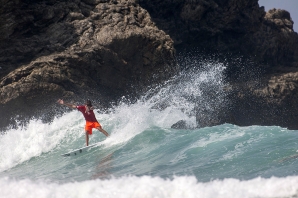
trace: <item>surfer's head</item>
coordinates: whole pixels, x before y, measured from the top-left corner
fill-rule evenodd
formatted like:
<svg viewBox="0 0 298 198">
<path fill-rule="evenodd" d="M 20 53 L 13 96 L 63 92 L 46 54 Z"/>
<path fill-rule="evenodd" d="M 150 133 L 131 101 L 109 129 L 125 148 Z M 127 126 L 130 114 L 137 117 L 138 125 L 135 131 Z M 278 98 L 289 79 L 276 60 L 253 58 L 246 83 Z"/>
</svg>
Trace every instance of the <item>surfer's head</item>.
<svg viewBox="0 0 298 198">
<path fill-rule="evenodd" d="M 88 107 L 92 107 L 92 104 L 90 100 L 88 99 L 86 100 L 86 104 Z"/>
</svg>

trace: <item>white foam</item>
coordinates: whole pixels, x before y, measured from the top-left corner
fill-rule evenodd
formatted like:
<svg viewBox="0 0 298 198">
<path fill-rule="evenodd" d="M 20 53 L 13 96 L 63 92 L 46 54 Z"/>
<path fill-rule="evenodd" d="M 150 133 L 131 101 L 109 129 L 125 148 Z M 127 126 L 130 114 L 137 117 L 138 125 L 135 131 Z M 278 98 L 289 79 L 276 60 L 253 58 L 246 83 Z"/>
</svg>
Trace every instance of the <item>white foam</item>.
<svg viewBox="0 0 298 198">
<path fill-rule="evenodd" d="M 85 122 L 83 117 L 79 111 L 73 111 L 58 118 L 54 119 L 52 123 L 43 123 L 39 120 L 31 120 L 26 127 L 20 127 L 17 129 L 12 129 L 5 131 L 7 135 L 0 136 L 0 148 L 2 152 L 0 154 L 0 172 L 4 171 L 44 153 L 51 151 L 61 143 L 68 145 L 72 141 L 83 136 L 83 129 Z M 154 126 L 169 127 L 180 119 L 183 118 L 187 119 L 188 117 L 178 110 L 167 109 L 163 111 L 153 110 L 150 105 L 140 102 L 129 105 L 124 104 L 117 106 L 113 113 L 107 114 L 100 114 L 96 112 L 96 116 L 103 127 L 111 136 L 103 141 L 103 144 L 108 147 L 112 145 L 124 143 L 128 141 L 137 135 Z M 93 139 L 103 138 L 104 137 L 95 131 L 93 136 L 91 136 L 90 141 L 94 141 Z M 70 134 L 73 138 L 69 138 Z"/>
<path fill-rule="evenodd" d="M 11 197 L 15 198 L 32 197 L 47 198 L 82 197 L 86 198 L 90 197 L 95 198 L 99 197 L 122 198 L 149 198 L 153 197 L 166 198 L 195 198 L 199 197 L 210 198 L 222 198 L 239 197 L 243 198 L 262 197 L 293 197 L 298 195 L 298 176 L 294 176 L 282 178 L 278 178 L 274 177 L 266 179 L 262 178 L 256 178 L 251 180 L 243 181 L 236 179 L 215 180 L 210 182 L 204 183 L 198 182 L 194 176 L 187 176 L 175 177 L 173 180 L 147 176 L 138 177 L 134 176 L 129 176 L 120 178 L 114 178 L 107 180 L 93 180 L 61 184 L 40 181 L 22 180 L 15 180 L 7 178 L 0 178 L 1 193 L 0 197 Z"/>
<path fill-rule="evenodd" d="M 13 167 L 34 157 L 39 156 L 43 153 L 51 151 L 54 148 L 62 141 L 68 141 L 71 139 L 65 137 L 72 133 L 80 133 L 81 130 L 78 130 L 78 125 L 82 126 L 81 125 L 82 120 L 79 119 L 78 112 L 74 111 L 54 120 L 53 122 L 49 124 L 43 123 L 39 120 L 31 120 L 26 127 L 22 127 L 18 129 L 11 129 L 5 132 L 7 133 L 0 137 L 0 170 L 1 172 L 8 169 Z M 74 135 L 78 137 L 78 134 Z"/>
<path fill-rule="evenodd" d="M 152 105 L 140 101 L 136 103 L 128 105 L 124 104 L 117 106 L 112 114 L 111 112 L 108 117 L 101 117 L 101 115 L 97 116 L 99 120 L 102 120 L 102 125 L 106 125 L 112 133 L 111 137 L 104 141 L 106 145 L 120 144 L 128 141 L 137 135 L 152 127 L 170 128 L 172 124 L 173 124 L 182 119 L 188 120 L 190 122 L 195 122 L 194 119 L 196 118 L 190 118 L 183 113 L 177 109 L 167 108 L 161 111 L 160 110 L 152 109 Z"/>
</svg>

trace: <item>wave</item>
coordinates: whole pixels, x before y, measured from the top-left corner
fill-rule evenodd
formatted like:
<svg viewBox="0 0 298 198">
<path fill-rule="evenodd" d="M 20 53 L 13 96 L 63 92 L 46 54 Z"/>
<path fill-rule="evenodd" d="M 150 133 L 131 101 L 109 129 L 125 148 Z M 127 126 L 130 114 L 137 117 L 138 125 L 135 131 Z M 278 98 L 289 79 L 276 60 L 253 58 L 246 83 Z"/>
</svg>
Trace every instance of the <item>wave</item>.
<svg viewBox="0 0 298 198">
<path fill-rule="evenodd" d="M 126 176 L 119 178 L 114 178 L 107 180 L 92 180 L 80 182 L 71 182 L 62 184 L 45 182 L 46 181 L 16 180 L 5 178 L 0 178 L 1 192 L 0 197 L 12 197 L 17 198 L 30 197 L 49 198 L 56 197 L 54 198 L 90 197 L 95 198 L 99 197 L 126 198 L 140 197 L 145 198 L 157 197 L 162 198 L 179 198 L 183 197 L 192 198 L 202 197 L 207 198 L 222 198 L 239 197 L 243 198 L 262 197 L 298 197 L 298 176 L 293 176 L 281 178 L 273 177 L 265 179 L 260 177 L 249 180 L 243 181 L 231 178 L 222 180 L 216 180 L 204 183 L 198 182 L 196 178 L 192 176 L 179 176 L 172 179 L 165 179 L 158 177 L 143 176 L 139 177 L 133 176 Z"/>
<path fill-rule="evenodd" d="M 197 127 L 196 118 L 197 111 L 203 111 L 207 108 L 210 113 L 209 116 L 214 116 L 215 106 L 222 103 L 224 96 L 223 90 L 222 73 L 225 68 L 223 64 L 211 62 L 207 60 L 201 61 L 197 60 L 192 63 L 192 69 L 188 69 L 164 84 L 150 90 L 135 103 L 123 102 L 111 109 L 108 114 L 97 113 L 97 117 L 104 129 L 111 133 L 111 137 L 105 141 L 105 146 L 111 146 L 128 142 L 139 134 L 152 127 L 169 128 L 178 121 L 184 120 L 191 129 Z M 52 123 L 43 123 L 39 120 L 31 120 L 27 126 L 21 126 L 16 129 L 10 129 L 2 133 L 7 134 L 0 137 L 0 172 L 7 170 L 40 155 L 44 153 L 56 151 L 57 147 L 61 146 L 65 149 L 69 149 L 73 146 L 80 147 L 84 145 L 84 141 L 79 141 L 84 136 L 83 131 L 84 121 L 78 112 L 74 111 L 54 119 Z M 208 91 L 212 91 L 218 93 L 215 102 L 202 93 Z M 103 139 L 95 133 L 92 139 L 100 142 Z M 198 98 L 200 98 L 200 104 L 197 103 Z M 199 66 L 200 71 L 196 70 Z M 193 60 L 193 57 L 188 59 Z"/>
<path fill-rule="evenodd" d="M 136 102 L 132 103 L 124 99 L 121 103 L 105 112 L 95 111 L 96 116 L 103 127 L 111 136 L 107 138 L 99 132 L 94 131 L 89 143 L 102 142 L 101 146 L 94 149 L 80 156 L 64 158 L 60 154 L 85 146 L 84 117 L 76 110 L 56 118 L 50 123 L 44 123 L 39 120 L 31 120 L 27 126 L 6 130 L 4 135 L 0 136 L 0 180 L 1 190 L 0 197 L 143 197 L 286 197 L 297 196 L 298 190 L 298 179 L 296 175 L 297 159 L 297 152 L 296 142 L 297 132 L 274 126 L 255 126 L 241 127 L 230 124 L 225 124 L 211 127 L 195 128 L 200 125 L 195 117 L 199 114 L 212 118 L 216 117 L 218 106 L 229 105 L 223 90 L 224 84 L 222 76 L 224 65 L 205 61 L 199 68 L 194 66 L 164 84 L 150 90 Z M 171 126 L 181 120 L 185 120 L 189 129 L 172 129 Z"/>
<path fill-rule="evenodd" d="M 54 120 L 53 123 L 44 123 L 40 120 L 31 120 L 26 127 L 22 126 L 16 129 L 10 129 L 4 132 L 6 133 L 0 137 L 0 172 L 4 171 L 24 162 L 34 157 L 39 156 L 43 153 L 50 152 L 61 144 L 67 144 L 71 141 L 74 141 L 76 137 L 81 135 L 77 134 L 82 130 L 77 130 L 79 125 L 83 126 L 83 122 L 77 115 L 79 114 L 76 112 L 72 112 Z"/>
</svg>

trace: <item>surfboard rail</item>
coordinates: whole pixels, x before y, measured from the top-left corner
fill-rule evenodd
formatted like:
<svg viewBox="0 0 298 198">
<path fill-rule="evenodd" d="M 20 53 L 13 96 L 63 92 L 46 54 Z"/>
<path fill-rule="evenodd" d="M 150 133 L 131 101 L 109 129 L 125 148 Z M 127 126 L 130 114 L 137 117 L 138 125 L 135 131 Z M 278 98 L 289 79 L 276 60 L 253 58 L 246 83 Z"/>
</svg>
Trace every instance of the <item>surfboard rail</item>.
<svg viewBox="0 0 298 198">
<path fill-rule="evenodd" d="M 61 156 L 65 157 L 69 156 L 74 155 L 74 156 L 81 153 L 86 152 L 91 148 L 96 147 L 101 145 L 100 141 L 99 143 L 97 143 L 87 146 L 77 149 L 71 151 L 67 153 L 62 154 Z"/>
</svg>

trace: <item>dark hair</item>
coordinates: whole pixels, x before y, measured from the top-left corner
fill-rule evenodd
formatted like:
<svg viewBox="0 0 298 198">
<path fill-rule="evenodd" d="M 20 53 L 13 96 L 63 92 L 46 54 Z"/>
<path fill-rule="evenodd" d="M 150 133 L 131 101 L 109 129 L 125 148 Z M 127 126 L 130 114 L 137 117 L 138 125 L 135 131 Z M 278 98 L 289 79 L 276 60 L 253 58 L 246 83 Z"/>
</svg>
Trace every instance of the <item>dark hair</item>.
<svg viewBox="0 0 298 198">
<path fill-rule="evenodd" d="M 89 100 L 90 99 L 86 100 L 86 105 L 90 107 L 92 107 L 91 101 Z"/>
</svg>

